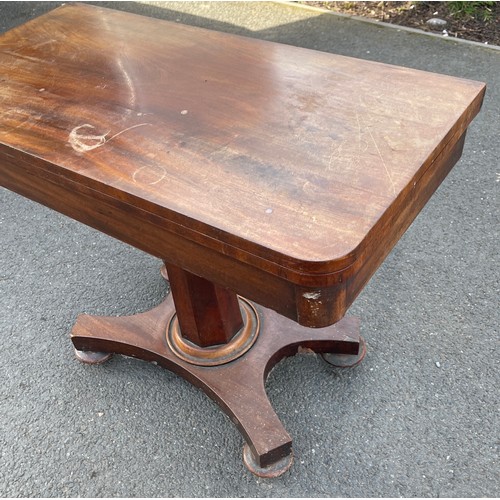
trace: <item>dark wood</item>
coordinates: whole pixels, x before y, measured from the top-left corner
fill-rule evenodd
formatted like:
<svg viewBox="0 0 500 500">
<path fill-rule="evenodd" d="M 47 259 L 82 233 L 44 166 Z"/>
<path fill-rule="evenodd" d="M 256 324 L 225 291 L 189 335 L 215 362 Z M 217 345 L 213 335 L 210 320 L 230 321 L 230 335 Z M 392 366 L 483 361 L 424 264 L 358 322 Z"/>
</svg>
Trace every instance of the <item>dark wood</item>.
<svg viewBox="0 0 500 500">
<path fill-rule="evenodd" d="M 181 331 L 183 336 L 198 346 L 205 347 L 228 343 L 243 326 L 243 322 L 236 293 L 216 285 L 205 279 L 187 272 L 176 266 L 165 263 L 168 274 L 171 289 Z"/>
<path fill-rule="evenodd" d="M 482 83 L 225 34 L 81 4 L 68 4 L 0 36 L 0 184 L 164 260 L 168 269 L 173 294 L 154 311 L 126 318 L 79 317 L 71 338 L 81 359 L 94 362 L 113 352 L 157 362 L 201 387 L 235 421 L 248 443 L 244 461 L 254 473 L 272 477 L 290 466 L 291 441 L 267 399 L 263 383 L 271 366 L 300 350 L 355 356 L 359 350 L 358 322 L 343 315 L 460 157 L 467 128 L 481 107 L 486 87 Z M 347 366 L 364 355 L 362 350 L 357 358 L 327 357 Z M 219 366 L 195 364 L 206 355 Z M 257 312 L 247 299 L 263 305 Z"/>
<path fill-rule="evenodd" d="M 12 189 L 178 266 L 265 305 L 306 326 L 322 327 L 339 320 L 457 159 L 457 144 L 481 105 L 485 87 L 481 83 L 194 28 L 86 5 L 66 5 L 0 37 L 0 184 Z M 100 207 L 86 206 L 93 199 Z"/>
<path fill-rule="evenodd" d="M 359 346 L 359 319 L 348 317 L 330 327 L 318 329 L 306 328 L 266 308 L 258 307 L 259 316 L 265 326 L 251 350 L 236 361 L 208 369 L 185 362 L 172 353 L 165 341 L 167 326 L 174 312 L 174 307 L 171 293 L 166 300 L 152 311 L 127 317 L 101 317 L 80 314 L 70 336 L 76 349 L 117 353 L 154 362 L 178 374 L 200 388 L 222 408 L 236 425 L 250 447 L 256 462 L 261 467 L 267 467 L 292 453 L 292 441 L 272 407 L 265 391 L 265 381 L 272 367 L 285 357 L 294 355 L 298 352 L 335 352 L 357 355 Z"/>
</svg>

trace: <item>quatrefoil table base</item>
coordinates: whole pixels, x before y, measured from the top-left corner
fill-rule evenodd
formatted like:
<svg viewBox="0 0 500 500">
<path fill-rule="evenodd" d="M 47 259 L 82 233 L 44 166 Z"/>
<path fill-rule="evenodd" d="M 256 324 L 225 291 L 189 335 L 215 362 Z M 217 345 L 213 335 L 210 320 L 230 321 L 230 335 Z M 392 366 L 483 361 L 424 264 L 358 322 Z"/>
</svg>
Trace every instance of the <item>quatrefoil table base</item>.
<svg viewBox="0 0 500 500">
<path fill-rule="evenodd" d="M 350 317 L 345 318 L 331 327 L 316 329 L 305 328 L 266 308 L 255 306 L 259 317 L 260 329 L 257 339 L 251 348 L 237 359 L 217 366 L 200 366 L 181 359 L 169 346 L 167 339 L 169 326 L 176 313 L 171 293 L 162 303 L 151 311 L 126 317 L 104 317 L 85 315 L 79 316 L 70 335 L 80 361 L 96 363 L 109 359 L 109 352 L 133 357 L 156 363 L 176 373 L 200 388 L 217 403 L 236 425 L 246 441 L 244 462 L 253 473 L 265 477 L 276 477 L 288 469 L 292 461 L 292 441 L 271 405 L 265 391 L 265 381 L 271 369 L 282 359 L 300 353 L 338 353 L 343 356 L 344 366 L 348 359 L 354 366 L 365 354 L 364 343 L 360 352 L 359 319 Z"/>
</svg>

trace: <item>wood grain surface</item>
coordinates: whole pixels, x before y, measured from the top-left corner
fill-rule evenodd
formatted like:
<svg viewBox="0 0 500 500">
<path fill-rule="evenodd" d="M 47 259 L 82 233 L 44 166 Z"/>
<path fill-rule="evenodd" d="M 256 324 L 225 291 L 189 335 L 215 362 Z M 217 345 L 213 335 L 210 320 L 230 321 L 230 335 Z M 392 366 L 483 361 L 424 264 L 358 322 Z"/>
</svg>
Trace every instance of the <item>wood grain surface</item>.
<svg viewBox="0 0 500 500">
<path fill-rule="evenodd" d="M 481 106 L 485 88 L 481 83 L 210 31 L 81 4 L 63 6 L 0 37 L 0 184 L 197 274 L 252 298 L 308 326 L 323 326 L 338 320 L 460 156 L 465 131 Z M 207 262 L 212 257 L 223 261 L 216 272 Z M 278 291 L 283 299 L 269 297 Z"/>
</svg>

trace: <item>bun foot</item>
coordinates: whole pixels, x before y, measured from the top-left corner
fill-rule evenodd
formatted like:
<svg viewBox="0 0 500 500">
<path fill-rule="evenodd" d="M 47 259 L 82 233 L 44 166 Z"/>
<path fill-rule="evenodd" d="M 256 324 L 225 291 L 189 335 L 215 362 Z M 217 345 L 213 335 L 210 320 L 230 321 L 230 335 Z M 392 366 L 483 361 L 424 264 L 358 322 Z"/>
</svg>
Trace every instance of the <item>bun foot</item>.
<svg viewBox="0 0 500 500">
<path fill-rule="evenodd" d="M 76 358 L 81 362 L 86 364 L 95 365 L 101 364 L 107 361 L 112 357 L 113 353 L 100 352 L 88 351 L 79 350 L 75 348 L 74 350 Z"/>
<path fill-rule="evenodd" d="M 326 363 L 333 367 L 340 368 L 351 368 L 356 366 L 361 363 L 364 358 L 366 354 L 366 344 L 364 339 L 360 335 L 359 340 L 359 351 L 357 355 L 348 354 L 328 353 L 322 353 L 321 356 Z"/>
<path fill-rule="evenodd" d="M 287 456 L 265 467 L 261 467 L 255 460 L 249 445 L 246 442 L 243 449 L 243 461 L 245 465 L 254 475 L 265 478 L 275 478 L 280 476 L 286 472 L 291 466 L 293 462 L 293 454 L 292 452 Z"/>
<path fill-rule="evenodd" d="M 167 269 L 165 264 L 164 263 L 160 269 L 160 273 L 163 278 L 167 281 L 169 281 L 169 279 Z"/>
</svg>

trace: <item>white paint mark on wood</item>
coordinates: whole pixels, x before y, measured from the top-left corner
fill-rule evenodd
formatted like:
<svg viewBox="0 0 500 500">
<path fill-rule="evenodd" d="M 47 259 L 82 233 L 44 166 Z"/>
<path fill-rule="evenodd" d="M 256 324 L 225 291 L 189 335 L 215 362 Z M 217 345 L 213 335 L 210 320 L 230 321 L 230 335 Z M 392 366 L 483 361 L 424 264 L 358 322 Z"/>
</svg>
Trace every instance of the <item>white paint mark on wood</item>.
<svg viewBox="0 0 500 500">
<path fill-rule="evenodd" d="M 108 131 L 104 134 L 85 134 L 80 132 L 83 128 L 95 130 L 94 126 L 90 124 L 83 124 L 72 129 L 67 140 L 74 150 L 80 153 L 84 153 L 93 150 L 102 146 L 111 140 L 126 132 L 135 128 L 147 125 L 152 125 L 149 123 L 142 123 L 127 128 L 119 132 L 108 138 L 106 137 L 110 131 Z"/>
<path fill-rule="evenodd" d="M 164 167 L 160 165 L 148 166 L 150 165 L 146 165 L 141 167 L 135 171 L 131 179 L 137 184 L 155 185 L 162 181 L 166 176 L 166 171 Z"/>
<path fill-rule="evenodd" d="M 315 292 L 305 292 L 303 295 L 303 297 L 309 300 L 316 300 L 320 298 L 321 296 L 321 292 L 319 291 Z"/>
<path fill-rule="evenodd" d="M 82 129 L 95 129 L 95 127 L 89 124 L 83 124 L 72 129 L 69 135 L 68 140 L 69 143 L 76 152 L 82 153 L 87 152 L 100 147 L 105 144 L 106 140 L 106 136 L 110 131 L 106 132 L 104 135 L 88 134 L 83 134 L 79 132 Z M 91 142 L 89 145 L 89 141 Z"/>
<path fill-rule="evenodd" d="M 111 137 L 108 140 L 108 142 L 118 136 L 128 131 L 139 127 L 149 125 L 153 125 L 150 123 L 140 123 L 142 124 L 137 124 L 133 126 L 127 128 L 115 134 Z"/>
</svg>

